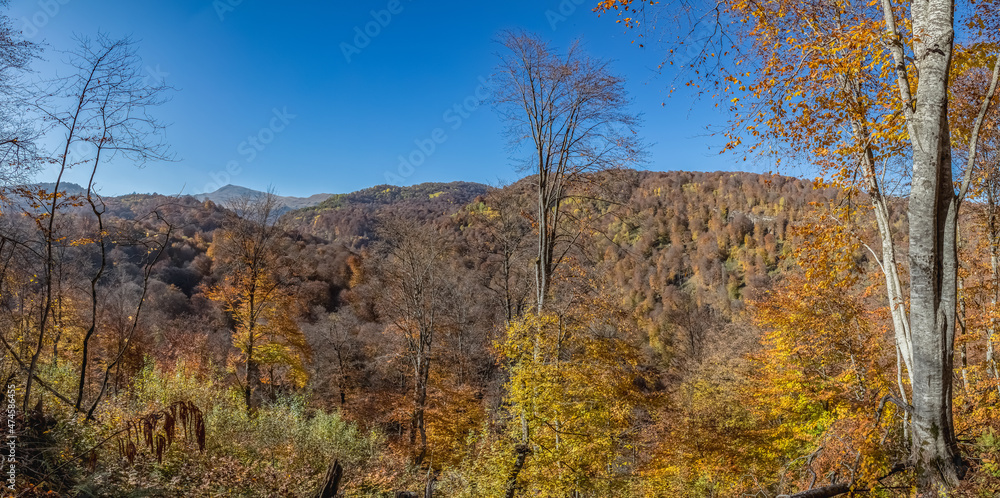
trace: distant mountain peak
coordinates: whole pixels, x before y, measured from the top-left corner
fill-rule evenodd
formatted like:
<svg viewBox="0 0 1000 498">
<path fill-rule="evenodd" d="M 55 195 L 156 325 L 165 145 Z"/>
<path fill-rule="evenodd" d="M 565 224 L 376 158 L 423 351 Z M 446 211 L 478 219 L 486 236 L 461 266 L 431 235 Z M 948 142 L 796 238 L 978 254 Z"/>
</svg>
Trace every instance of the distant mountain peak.
<svg viewBox="0 0 1000 498">
<path fill-rule="evenodd" d="M 80 194 L 86 192 L 86 188 L 78 184 L 64 181 L 60 183 L 59 188 L 60 192 L 71 194 Z M 55 182 L 46 182 L 44 183 L 39 183 L 32 185 L 34 186 L 50 192 L 55 189 Z"/>
<path fill-rule="evenodd" d="M 232 184 L 228 184 L 212 192 L 194 195 L 193 197 L 201 201 L 209 200 L 217 204 L 225 205 L 231 200 L 241 197 L 257 198 L 267 194 L 264 192 Z M 275 196 L 277 201 L 277 214 L 281 214 L 288 211 L 311 207 L 319 204 L 328 198 L 333 194 L 316 194 L 306 198 L 287 196 Z"/>
</svg>

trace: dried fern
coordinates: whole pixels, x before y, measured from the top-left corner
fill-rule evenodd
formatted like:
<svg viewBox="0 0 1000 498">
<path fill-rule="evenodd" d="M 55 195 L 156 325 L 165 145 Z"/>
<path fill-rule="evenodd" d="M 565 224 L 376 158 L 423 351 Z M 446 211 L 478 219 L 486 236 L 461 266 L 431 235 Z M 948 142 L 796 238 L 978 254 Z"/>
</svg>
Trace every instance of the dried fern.
<svg viewBox="0 0 1000 498">
<path fill-rule="evenodd" d="M 206 435 L 203 412 L 195 405 L 188 401 L 178 401 L 161 410 L 155 411 L 126 422 L 126 427 L 118 441 L 119 455 L 128 461 L 131 466 L 135 463 L 141 448 L 149 452 L 161 463 L 165 452 L 174 442 L 177 436 L 177 425 L 179 421 L 187 446 L 193 442 L 202 453 L 205 448 Z"/>
</svg>

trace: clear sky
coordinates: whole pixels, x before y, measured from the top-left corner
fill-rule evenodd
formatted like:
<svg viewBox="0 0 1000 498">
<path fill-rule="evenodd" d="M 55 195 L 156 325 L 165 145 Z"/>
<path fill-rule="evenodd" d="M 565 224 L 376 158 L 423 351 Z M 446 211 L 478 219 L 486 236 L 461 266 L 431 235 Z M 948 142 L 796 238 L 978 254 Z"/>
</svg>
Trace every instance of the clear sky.
<svg viewBox="0 0 1000 498">
<path fill-rule="evenodd" d="M 651 45 L 641 49 L 611 16 L 599 17 L 590 10 L 596 0 L 417 1 L 412 0 L 349 2 L 266 2 L 262 0 L 194 0 L 149 1 L 103 0 L 12 0 L 9 14 L 28 37 L 48 44 L 47 57 L 59 59 L 57 50 L 70 48 L 73 33 L 92 35 L 100 30 L 114 36 L 131 34 L 140 41 L 140 53 L 150 75 L 178 89 L 156 114 L 170 124 L 166 137 L 179 161 L 170 163 L 151 163 L 141 170 L 122 161 L 110 165 L 98 174 L 101 192 L 111 195 L 133 192 L 198 193 L 229 183 L 261 190 L 271 186 L 281 195 L 304 196 L 320 192 L 341 193 L 383 183 L 409 184 L 460 180 L 490 183 L 520 178 L 502 133 L 504 125 L 489 106 L 456 112 L 453 106 L 474 102 L 481 78 L 489 77 L 496 63 L 496 33 L 507 28 L 532 30 L 561 48 L 581 37 L 589 53 L 614 60 L 614 70 L 625 77 L 637 111 L 646 115 L 642 135 L 652 146 L 648 170 L 737 170 L 749 167 L 739 156 L 718 153 L 722 138 L 706 136 L 705 127 L 725 122 L 711 101 L 694 102 L 689 94 L 666 95 L 674 75 L 656 72 L 665 50 Z M 439 127 L 448 136 L 419 166 L 399 169 L 399 156 L 408 156 Z M 379 16 L 383 25 L 374 24 L 372 11 L 383 11 L 393 6 L 398 13 Z M 376 36 L 357 36 L 366 28 Z"/>
</svg>

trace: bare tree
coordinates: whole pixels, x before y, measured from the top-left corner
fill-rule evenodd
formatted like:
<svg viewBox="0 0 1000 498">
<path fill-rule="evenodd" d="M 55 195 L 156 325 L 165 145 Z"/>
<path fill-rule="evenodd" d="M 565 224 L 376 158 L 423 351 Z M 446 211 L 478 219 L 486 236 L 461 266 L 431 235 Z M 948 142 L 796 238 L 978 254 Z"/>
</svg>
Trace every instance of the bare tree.
<svg viewBox="0 0 1000 498">
<path fill-rule="evenodd" d="M 381 220 L 377 229 L 380 241 L 374 248 L 373 258 L 369 259 L 375 286 L 373 295 L 379 313 L 404 340 L 406 347 L 406 357 L 412 368 L 414 378 L 413 382 L 414 404 L 410 428 L 411 445 L 416 451 L 415 459 L 418 464 L 426 457 L 427 441 L 425 418 L 428 386 L 433 358 L 432 351 L 436 334 L 448 328 L 452 319 L 450 315 L 453 299 L 458 298 L 452 293 L 453 286 L 448 277 L 447 253 L 442 236 L 436 230 L 418 226 L 405 219 L 394 217 L 386 217 Z"/>
<path fill-rule="evenodd" d="M 495 293 L 503 309 L 505 324 L 509 325 L 513 319 L 522 315 L 530 302 L 530 270 L 521 267 L 516 263 L 529 253 L 531 227 L 524 213 L 519 189 L 509 186 L 491 190 L 485 201 L 485 206 L 481 216 L 485 233 L 484 250 L 493 255 L 493 259 L 487 267 L 491 270 L 485 287 Z"/>
<path fill-rule="evenodd" d="M 29 64 L 38 56 L 39 47 L 27 40 L 20 39 L 19 34 L 14 28 L 9 17 L 0 12 L 0 201 L 5 198 L 5 191 L 12 185 L 22 183 L 37 164 L 38 156 L 34 141 L 38 138 L 39 128 L 25 116 L 25 90 L 22 79 L 24 75 L 29 69 Z M 6 8 L 9 0 L 0 0 L 0 9 Z"/>
<path fill-rule="evenodd" d="M 342 409 L 347 404 L 347 391 L 352 379 L 351 365 L 360 347 L 357 340 L 351 332 L 358 326 L 357 317 L 345 309 L 335 313 L 323 314 L 316 309 L 319 318 L 316 323 L 304 325 L 304 332 L 314 346 L 316 354 L 313 365 L 314 378 L 319 379 L 318 384 L 313 387 L 318 392 L 326 391 L 332 383 L 337 391 L 336 397 Z"/>
<path fill-rule="evenodd" d="M 566 247 L 575 235 L 561 231 L 560 224 L 564 216 L 561 204 L 568 198 L 580 194 L 588 173 L 624 166 L 643 158 L 642 144 L 635 133 L 641 119 L 628 111 L 630 101 L 624 88 L 624 79 L 611 73 L 609 62 L 590 57 L 581 50 L 579 42 L 572 44 L 565 56 L 559 55 L 535 34 L 514 31 L 502 33 L 500 41 L 506 50 L 499 56 L 500 62 L 495 79 L 493 102 L 503 118 L 507 120 L 510 142 L 516 147 L 525 144 L 531 148 L 524 168 L 534 173 L 537 201 L 535 220 L 538 240 L 535 264 L 537 310 L 541 312 L 549 294 L 553 275 L 565 256 Z"/>
<path fill-rule="evenodd" d="M 24 402 L 27 409 L 34 378 L 53 315 L 54 294 L 57 289 L 56 274 L 58 248 L 64 241 L 57 229 L 59 214 L 72 200 L 60 193 L 64 176 L 72 167 L 85 167 L 90 171 L 85 200 L 97 222 L 99 232 L 93 236 L 101 254 L 100 262 L 91 281 L 91 313 L 96 315 L 98 297 L 97 288 L 106 268 L 106 229 L 103 222 L 104 204 L 95 189 L 96 174 L 103 163 L 117 158 L 141 165 L 150 160 L 169 160 L 169 151 L 162 139 L 163 125 L 150 114 L 153 108 L 163 103 L 166 89 L 162 84 L 151 84 L 143 75 L 143 66 L 134 41 L 129 38 L 113 39 L 103 34 L 94 39 L 78 37 L 78 48 L 66 54 L 72 75 L 45 82 L 31 105 L 47 124 L 44 132 L 63 135 L 57 149 L 48 160 L 56 165 L 58 172 L 52 193 L 43 195 L 39 200 L 44 212 L 38 223 L 43 240 L 40 251 L 44 264 L 40 279 L 43 290 L 37 317 L 37 340 L 28 365 Z M 87 371 L 89 343 L 96 331 L 95 320 L 83 339 L 78 392 L 74 406 L 80 411 Z"/>
</svg>

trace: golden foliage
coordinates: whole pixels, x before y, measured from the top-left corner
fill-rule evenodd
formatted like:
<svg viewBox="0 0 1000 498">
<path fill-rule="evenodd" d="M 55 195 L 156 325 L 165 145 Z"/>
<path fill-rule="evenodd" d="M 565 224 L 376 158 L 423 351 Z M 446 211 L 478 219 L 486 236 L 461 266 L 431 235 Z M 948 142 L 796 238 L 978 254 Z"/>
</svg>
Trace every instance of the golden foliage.
<svg viewBox="0 0 1000 498">
<path fill-rule="evenodd" d="M 520 475 L 520 481 L 530 494 L 537 496 L 563 496 L 572 491 L 600 492 L 612 497 L 635 462 L 631 457 L 635 435 L 634 416 L 645 402 L 634 381 L 642 375 L 637 371 L 635 351 L 619 338 L 603 335 L 605 324 L 596 316 L 565 316 L 528 314 L 508 327 L 505 340 L 496 346 L 503 360 L 510 364 L 510 378 L 507 384 L 507 408 L 509 415 L 506 454 L 513 455 L 513 442 L 524 442 L 532 450 Z"/>
</svg>

